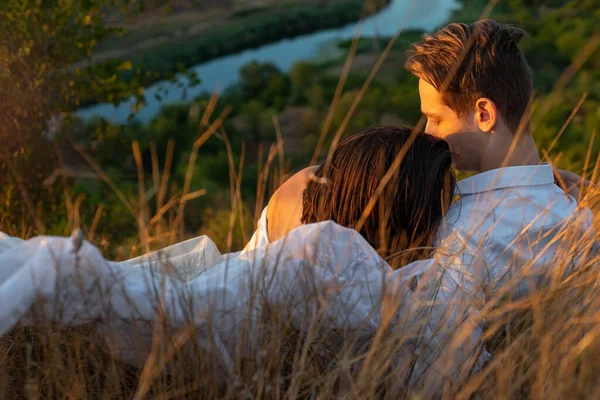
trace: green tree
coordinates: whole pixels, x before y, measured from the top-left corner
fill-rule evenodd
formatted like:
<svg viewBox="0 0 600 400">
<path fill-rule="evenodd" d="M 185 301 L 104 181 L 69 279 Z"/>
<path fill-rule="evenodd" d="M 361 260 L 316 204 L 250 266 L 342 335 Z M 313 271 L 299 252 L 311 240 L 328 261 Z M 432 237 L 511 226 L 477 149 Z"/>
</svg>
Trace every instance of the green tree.
<svg viewBox="0 0 600 400">
<path fill-rule="evenodd" d="M 299 62 L 294 64 L 289 73 L 292 93 L 290 102 L 293 104 L 305 104 L 307 97 L 306 91 L 312 84 L 315 78 L 317 72 L 317 68 L 313 63 Z"/>
<path fill-rule="evenodd" d="M 38 209 L 56 209 L 52 214 L 55 220 L 61 206 L 63 189 L 54 188 L 46 189 L 41 183 L 57 165 L 55 154 L 52 150 L 53 128 L 49 121 L 59 121 L 65 118 L 76 108 L 90 99 L 116 101 L 133 93 L 140 94 L 136 79 L 126 84 L 116 79 L 119 71 L 130 67 L 128 63 L 122 64 L 113 63 L 92 68 L 77 66 L 79 62 L 88 58 L 97 42 L 113 32 L 103 24 L 102 12 L 105 8 L 119 6 L 121 2 L 114 0 L 11 0 L 0 4 L 0 99 L 4 107 L 0 117 L 0 178 L 1 196 L 5 199 L 0 210 L 2 217 L 0 230 L 9 230 L 22 220 L 30 224 L 32 217 L 40 231 L 45 224 Z"/>
<path fill-rule="evenodd" d="M 242 93 L 243 100 L 248 101 L 253 99 L 262 102 L 267 107 L 275 106 L 276 108 L 281 109 L 285 106 L 290 90 L 288 77 L 280 72 L 273 64 L 254 61 L 242 67 L 240 71 L 241 79 L 240 85 Z"/>
</svg>

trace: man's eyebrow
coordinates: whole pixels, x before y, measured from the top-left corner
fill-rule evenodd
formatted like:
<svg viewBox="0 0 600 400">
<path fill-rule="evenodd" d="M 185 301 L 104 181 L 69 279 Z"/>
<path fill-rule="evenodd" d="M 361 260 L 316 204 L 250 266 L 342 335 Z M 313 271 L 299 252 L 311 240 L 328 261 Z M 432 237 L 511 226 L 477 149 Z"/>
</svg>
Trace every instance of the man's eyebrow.
<svg viewBox="0 0 600 400">
<path fill-rule="evenodd" d="M 421 109 L 421 113 L 426 116 L 431 117 L 438 117 L 439 115 L 435 113 L 429 112 L 426 111 Z"/>
</svg>

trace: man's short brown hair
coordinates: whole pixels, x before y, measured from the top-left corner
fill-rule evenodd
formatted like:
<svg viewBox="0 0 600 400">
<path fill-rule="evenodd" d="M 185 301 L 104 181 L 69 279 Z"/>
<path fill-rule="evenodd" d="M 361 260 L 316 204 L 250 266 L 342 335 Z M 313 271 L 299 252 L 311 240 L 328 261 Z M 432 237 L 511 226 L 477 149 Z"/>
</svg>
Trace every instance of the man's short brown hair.
<svg viewBox="0 0 600 400">
<path fill-rule="evenodd" d="M 512 132 L 516 132 L 520 123 L 527 111 L 533 88 L 531 71 L 523 55 L 518 47 L 518 43 L 527 33 L 522 29 L 498 23 L 492 20 L 483 20 L 470 24 L 452 23 L 432 34 L 424 34 L 421 41 L 412 45 L 408 52 L 405 68 L 414 75 L 432 85 L 441 94 L 443 102 L 460 116 L 466 115 L 473 107 L 477 98 L 486 97 L 493 101 L 504 121 Z"/>
</svg>

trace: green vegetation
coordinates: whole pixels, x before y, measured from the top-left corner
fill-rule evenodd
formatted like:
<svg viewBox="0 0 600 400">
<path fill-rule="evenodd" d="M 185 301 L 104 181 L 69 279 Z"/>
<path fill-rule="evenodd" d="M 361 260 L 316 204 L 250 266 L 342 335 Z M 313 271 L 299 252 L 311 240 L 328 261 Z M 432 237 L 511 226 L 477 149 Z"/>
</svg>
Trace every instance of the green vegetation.
<svg viewBox="0 0 600 400">
<path fill-rule="evenodd" d="M 170 38 L 166 43 L 144 49 L 134 50 L 133 54 L 127 54 L 133 64 L 133 70 L 122 72 L 122 78 L 129 81 L 138 69 L 143 69 L 151 78 L 144 82 L 149 83 L 160 78 L 158 76 L 168 76 L 181 70 L 218 57 L 236 53 L 249 48 L 253 48 L 282 39 L 310 33 L 324 29 L 339 27 L 359 20 L 365 9 L 363 0 L 337 0 L 321 4 L 316 2 L 283 4 L 276 9 L 256 8 L 233 14 L 222 23 L 193 34 L 179 33 L 176 38 Z M 388 4 L 390 0 L 374 1 L 373 6 L 380 8 Z"/>
<path fill-rule="evenodd" d="M 83 99 L 93 97 L 98 101 L 111 101 L 117 98 L 141 93 L 137 78 L 127 83 L 115 79 L 119 65 L 79 69 L 68 69 L 73 63 L 90 55 L 95 44 L 112 33 L 98 17 L 101 7 L 114 4 L 112 0 L 75 2 L 60 0 L 39 2 L 34 0 L 17 0 L 0 3 L 0 96 L 3 106 L 0 122 L 0 230 L 12 231 L 24 236 L 42 232 L 62 219 L 69 220 L 68 228 L 72 227 L 73 215 L 61 209 L 72 200 L 66 187 L 44 187 L 41 182 L 59 166 L 54 150 L 60 143 L 49 143 L 43 133 L 49 130 L 47 122 L 55 116 L 68 114 L 76 109 Z"/>
</svg>

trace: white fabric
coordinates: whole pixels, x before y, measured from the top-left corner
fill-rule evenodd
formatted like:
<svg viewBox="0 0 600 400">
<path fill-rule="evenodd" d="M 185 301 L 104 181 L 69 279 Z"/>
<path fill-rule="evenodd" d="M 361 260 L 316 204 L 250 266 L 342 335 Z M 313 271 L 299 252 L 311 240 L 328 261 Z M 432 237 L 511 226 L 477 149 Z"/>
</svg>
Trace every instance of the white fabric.
<svg viewBox="0 0 600 400">
<path fill-rule="evenodd" d="M 156 272 L 156 268 L 146 268 L 135 259 L 122 263 L 109 262 L 102 258 L 99 251 L 86 241 L 76 253 L 72 238 L 40 237 L 14 244 L 0 255 L 0 334 L 5 333 L 17 323 L 38 324 L 48 318 L 60 325 L 95 324 L 101 331 L 106 331 L 107 340 L 125 360 L 139 365 L 150 352 L 153 324 L 158 318 L 160 305 L 165 308 L 165 317 L 173 329 L 182 329 L 191 319 L 196 327 L 194 333 L 201 343 L 209 336 L 222 344 L 223 361 L 236 349 L 236 326 L 249 320 L 257 321 L 264 305 L 287 313 L 287 319 L 298 329 L 306 329 L 307 323 L 319 310 L 324 312 L 326 328 L 350 330 L 366 335 L 373 334 L 379 325 L 381 306 L 385 296 L 389 313 L 390 304 L 395 304 L 393 311 L 403 318 L 402 329 L 410 329 L 410 315 L 417 315 L 418 300 L 406 301 L 411 294 L 407 283 L 425 271 L 426 264 L 393 272 L 357 231 L 344 228 L 330 221 L 298 227 L 283 239 L 234 258 L 223 257 L 215 266 L 202 267 L 201 274 L 186 282 Z M 204 237 L 201 241 L 210 251 L 202 260 L 215 260 L 211 242 Z M 182 245 L 179 249 L 199 251 L 203 250 L 193 242 Z M 158 259 L 150 255 L 152 261 Z"/>
<path fill-rule="evenodd" d="M 268 235 L 267 212 L 267 207 L 265 207 L 262 212 L 260 217 L 257 223 L 257 228 L 246 247 L 242 250 L 242 254 L 249 252 L 259 247 L 265 246 L 270 243 Z"/>
<path fill-rule="evenodd" d="M 159 268 L 161 273 L 166 273 L 171 276 L 184 281 L 188 281 L 196 277 L 217 264 L 224 259 L 215 244 L 206 236 L 202 236 L 190 239 L 151 253 L 127 260 L 126 263 L 131 265 L 142 266 L 155 265 Z"/>
<path fill-rule="evenodd" d="M 0 253 L 1 253 L 9 249 L 15 245 L 20 243 L 24 240 L 18 238 L 12 237 L 8 235 L 3 232 L 0 232 Z"/>
</svg>

